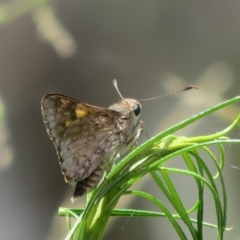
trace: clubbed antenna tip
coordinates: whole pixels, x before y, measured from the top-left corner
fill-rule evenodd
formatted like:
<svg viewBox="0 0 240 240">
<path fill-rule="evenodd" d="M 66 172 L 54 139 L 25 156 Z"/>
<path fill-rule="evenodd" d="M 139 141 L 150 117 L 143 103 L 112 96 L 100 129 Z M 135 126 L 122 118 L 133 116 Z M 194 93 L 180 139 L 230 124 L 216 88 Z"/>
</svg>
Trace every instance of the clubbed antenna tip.
<svg viewBox="0 0 240 240">
<path fill-rule="evenodd" d="M 124 99 L 118 88 L 117 84 L 117 80 L 115 78 L 113 81 L 113 84 L 118 93 L 122 99 Z"/>
<path fill-rule="evenodd" d="M 200 89 L 192 85 L 188 86 L 181 90 L 183 91 L 187 91 L 193 89 L 197 89 L 198 90 Z"/>
</svg>

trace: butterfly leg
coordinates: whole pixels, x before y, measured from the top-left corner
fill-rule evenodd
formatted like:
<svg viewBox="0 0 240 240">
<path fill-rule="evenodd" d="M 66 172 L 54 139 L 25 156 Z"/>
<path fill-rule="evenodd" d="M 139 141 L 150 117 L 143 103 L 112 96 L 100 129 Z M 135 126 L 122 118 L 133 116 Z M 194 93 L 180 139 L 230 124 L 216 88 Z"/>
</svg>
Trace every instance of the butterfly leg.
<svg viewBox="0 0 240 240">
<path fill-rule="evenodd" d="M 137 141 L 143 131 L 144 131 L 147 136 L 148 136 L 145 125 L 144 125 L 143 121 L 140 121 L 137 126 L 136 134 L 127 142 L 127 149 L 131 149 L 132 146 L 137 145 L 138 145 Z"/>
<path fill-rule="evenodd" d="M 140 121 L 140 125 L 142 130 L 148 139 L 150 138 L 147 131 L 146 127 L 143 121 Z"/>
</svg>

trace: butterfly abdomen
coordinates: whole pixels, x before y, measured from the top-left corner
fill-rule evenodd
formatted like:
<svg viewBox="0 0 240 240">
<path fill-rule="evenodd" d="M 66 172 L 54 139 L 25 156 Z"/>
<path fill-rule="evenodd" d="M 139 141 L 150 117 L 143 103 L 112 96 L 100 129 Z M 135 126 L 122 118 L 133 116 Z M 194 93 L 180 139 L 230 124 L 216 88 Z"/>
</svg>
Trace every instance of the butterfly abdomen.
<svg viewBox="0 0 240 240">
<path fill-rule="evenodd" d="M 88 177 L 83 180 L 76 183 L 76 187 L 73 196 L 72 200 L 73 199 L 80 197 L 91 191 L 100 181 L 104 173 L 105 164 L 104 160 Z"/>
</svg>

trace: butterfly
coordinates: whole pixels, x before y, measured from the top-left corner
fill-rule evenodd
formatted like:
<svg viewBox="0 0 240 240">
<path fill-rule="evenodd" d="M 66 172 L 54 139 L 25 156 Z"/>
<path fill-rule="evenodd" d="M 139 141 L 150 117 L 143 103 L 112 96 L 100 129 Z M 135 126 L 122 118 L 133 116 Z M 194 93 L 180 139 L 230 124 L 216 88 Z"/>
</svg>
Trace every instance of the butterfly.
<svg viewBox="0 0 240 240">
<path fill-rule="evenodd" d="M 44 96 L 41 102 L 42 113 L 47 132 L 50 138 L 53 142 L 57 152 L 62 172 L 65 178 L 65 181 L 75 186 L 72 200 L 89 192 L 98 185 L 105 172 L 109 172 L 113 166 L 114 160 L 118 154 L 122 155 L 128 151 L 136 142 L 144 128 L 143 124 L 139 119 L 142 109 L 141 102 L 159 98 L 165 95 L 139 101 L 134 99 L 127 98 L 123 98 L 117 87 L 117 83 L 114 79 L 114 84 L 121 98 L 121 100 L 113 104 L 108 108 L 99 107 L 85 103 L 65 95 L 57 93 L 51 93 Z M 196 87 L 190 86 L 179 91 L 167 94 L 167 95 L 188 90 Z"/>
</svg>

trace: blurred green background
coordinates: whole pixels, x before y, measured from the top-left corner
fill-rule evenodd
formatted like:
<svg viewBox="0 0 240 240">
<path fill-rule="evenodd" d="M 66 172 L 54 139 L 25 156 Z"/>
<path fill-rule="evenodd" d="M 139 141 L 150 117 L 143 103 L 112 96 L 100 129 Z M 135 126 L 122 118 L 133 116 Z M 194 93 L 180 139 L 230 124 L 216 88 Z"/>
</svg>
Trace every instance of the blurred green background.
<svg viewBox="0 0 240 240">
<path fill-rule="evenodd" d="M 188 84 L 200 87 L 200 91 L 193 91 L 151 102 L 143 103 L 142 119 L 145 123 L 148 132 L 151 136 L 176 123 L 224 100 L 239 95 L 240 77 L 240 1 L 161 1 L 157 0 L 143 1 L 81 1 L 13 0 L 0 2 L 0 167 L 0 227 L 1 239 L 20 240 L 64 239 L 67 232 L 65 220 L 57 216 L 58 206 L 84 207 L 84 198 L 73 204 L 69 201 L 74 188 L 64 183 L 54 148 L 47 135 L 40 111 L 40 102 L 42 97 L 49 92 L 60 92 L 92 104 L 106 107 L 120 98 L 112 85 L 112 79 L 117 78 L 122 96 L 141 99 L 180 89 Z M 166 219 L 138 219 L 131 217 L 111 221 L 104 240 L 126 240 L 136 238 L 140 240 L 178 239 Z M 227 162 L 224 173 L 228 195 L 228 226 L 233 228 L 230 232 L 226 232 L 225 239 L 240 240 L 240 196 L 239 192 L 240 170 L 229 165 L 240 167 L 239 146 L 227 146 L 226 158 Z M 218 131 L 226 127 L 239 113 L 240 107 L 236 105 L 209 117 L 183 130 L 178 134 L 187 136 L 202 135 Z M 191 207 L 197 197 L 196 186 L 187 178 L 173 176 L 185 202 L 186 207 Z M 118 206 L 139 209 L 151 209 L 150 205 L 144 201 L 124 197 Z M 206 192 L 205 221 L 215 223 L 215 210 L 211 195 Z M 154 192 L 155 185 L 145 176 L 145 181 L 141 181 L 136 188 L 148 189 L 159 197 L 162 193 Z M 205 229 L 205 239 L 216 239 L 215 230 Z M 230 134 L 232 138 L 239 138 L 239 128 Z M 176 167 L 183 167 L 180 159 L 171 163 Z M 147 140 L 143 133 L 140 142 Z"/>
</svg>

